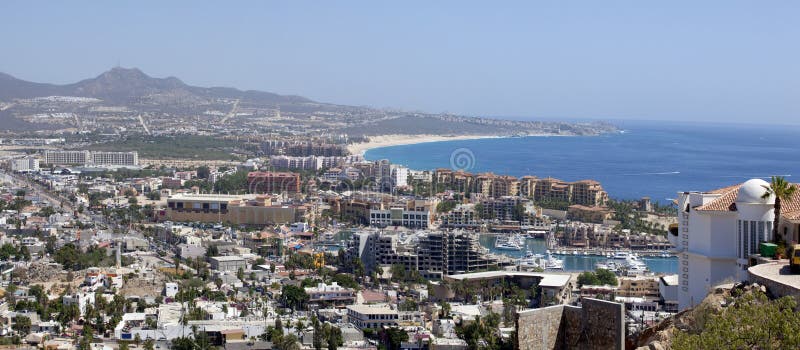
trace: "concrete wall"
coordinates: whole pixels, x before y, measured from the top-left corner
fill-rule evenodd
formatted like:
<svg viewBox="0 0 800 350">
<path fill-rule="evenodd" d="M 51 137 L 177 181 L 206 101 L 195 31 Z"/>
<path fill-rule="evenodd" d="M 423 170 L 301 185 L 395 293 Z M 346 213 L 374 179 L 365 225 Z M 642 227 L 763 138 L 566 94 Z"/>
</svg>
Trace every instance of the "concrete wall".
<svg viewBox="0 0 800 350">
<path fill-rule="evenodd" d="M 521 311 L 517 315 L 516 325 L 517 331 L 517 349 L 624 349 L 625 323 L 623 304 L 588 298 L 583 301 L 582 307 L 577 307 L 561 305 L 538 309 Z"/>
</svg>

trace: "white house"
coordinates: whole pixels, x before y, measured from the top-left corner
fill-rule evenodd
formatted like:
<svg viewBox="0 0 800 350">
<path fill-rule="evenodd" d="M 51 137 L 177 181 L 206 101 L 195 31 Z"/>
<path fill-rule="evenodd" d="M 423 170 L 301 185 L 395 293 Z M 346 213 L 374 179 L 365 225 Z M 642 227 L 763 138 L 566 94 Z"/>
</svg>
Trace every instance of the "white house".
<svg viewBox="0 0 800 350">
<path fill-rule="evenodd" d="M 774 196 L 762 198 L 766 191 L 767 182 L 760 179 L 751 179 L 744 183 L 707 192 L 679 192 L 678 203 L 678 236 L 671 239 L 679 255 L 679 283 L 678 298 L 680 310 L 700 303 L 714 286 L 729 281 L 739 281 L 747 279 L 748 256 L 758 253 L 760 243 L 772 240 Z"/>
</svg>

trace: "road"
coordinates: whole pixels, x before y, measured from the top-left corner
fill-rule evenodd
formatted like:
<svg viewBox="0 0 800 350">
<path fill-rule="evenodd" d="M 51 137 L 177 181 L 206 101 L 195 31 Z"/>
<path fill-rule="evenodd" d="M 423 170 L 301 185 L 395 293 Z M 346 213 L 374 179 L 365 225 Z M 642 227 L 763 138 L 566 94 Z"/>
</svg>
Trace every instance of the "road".
<svg viewBox="0 0 800 350">
<path fill-rule="evenodd" d="M 229 113 L 225 115 L 225 116 L 221 121 L 220 123 L 223 124 L 229 119 L 235 116 L 238 108 L 238 105 L 240 101 L 238 98 L 234 103 Z"/>
<path fill-rule="evenodd" d="M 141 114 L 139 116 L 138 114 L 138 119 L 147 135 L 151 135 L 151 133 L 144 120 Z"/>
</svg>

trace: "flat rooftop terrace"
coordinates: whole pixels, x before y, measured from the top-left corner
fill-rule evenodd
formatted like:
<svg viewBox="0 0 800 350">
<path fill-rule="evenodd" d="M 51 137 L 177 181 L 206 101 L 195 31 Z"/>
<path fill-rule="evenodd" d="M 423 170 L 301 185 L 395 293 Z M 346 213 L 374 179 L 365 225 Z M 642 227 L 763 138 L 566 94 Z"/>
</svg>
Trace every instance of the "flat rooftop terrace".
<svg viewBox="0 0 800 350">
<path fill-rule="evenodd" d="M 755 282 L 765 285 L 774 296 L 785 296 L 789 295 L 799 299 L 800 295 L 800 273 L 793 273 L 790 269 L 788 260 L 779 260 L 779 261 L 761 264 L 753 266 L 748 269 L 750 276 L 750 282 Z"/>
</svg>

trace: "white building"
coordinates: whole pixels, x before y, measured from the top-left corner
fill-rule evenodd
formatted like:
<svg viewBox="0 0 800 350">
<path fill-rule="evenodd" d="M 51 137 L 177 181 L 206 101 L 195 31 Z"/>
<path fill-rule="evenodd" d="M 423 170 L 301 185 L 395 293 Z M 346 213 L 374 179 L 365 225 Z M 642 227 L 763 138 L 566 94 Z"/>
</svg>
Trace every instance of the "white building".
<svg viewBox="0 0 800 350">
<path fill-rule="evenodd" d="M 309 296 L 309 302 L 346 302 L 351 303 L 355 301 L 356 295 L 354 290 L 340 286 L 339 286 L 337 282 L 332 282 L 332 284 L 319 283 L 314 287 L 306 287 L 305 291 Z"/>
<path fill-rule="evenodd" d="M 722 283 L 747 279 L 748 256 L 759 253 L 759 243 L 771 241 L 774 218 L 774 196 L 764 199 L 766 181 L 759 179 L 752 179 L 742 184 L 707 192 L 679 192 L 678 204 L 679 214 L 678 236 L 669 237 L 679 253 L 679 281 L 678 300 L 680 309 L 684 309 L 700 303 L 706 296 L 711 288 Z"/>
<path fill-rule="evenodd" d="M 68 151 L 48 150 L 44 152 L 45 164 L 62 165 L 84 165 L 91 161 L 91 155 L 89 151 Z"/>
<path fill-rule="evenodd" d="M 370 328 L 373 329 L 379 329 L 385 326 L 392 326 L 397 325 L 398 319 L 398 314 L 397 310 L 392 309 L 386 305 L 349 305 L 347 309 L 348 322 L 353 324 L 359 328 L 364 329 Z"/>
<path fill-rule="evenodd" d="M 91 152 L 91 164 L 94 165 L 129 166 L 139 166 L 138 152 L 134 151 L 132 152 Z"/>
<path fill-rule="evenodd" d="M 167 297 L 174 298 L 177 294 L 179 290 L 179 287 L 177 283 L 171 282 L 167 282 L 169 283 L 165 283 L 164 291 L 164 295 Z"/>
<path fill-rule="evenodd" d="M 62 299 L 62 304 L 65 306 L 73 305 L 77 305 L 82 316 L 85 313 L 87 305 L 95 305 L 95 292 L 80 292 L 72 295 L 64 295 Z"/>
<path fill-rule="evenodd" d="M 247 267 L 246 262 L 244 258 L 240 256 L 216 256 L 210 258 L 210 265 L 213 270 L 233 272 L 237 272 L 240 268 L 246 271 Z"/>
<path fill-rule="evenodd" d="M 408 168 L 401 166 L 392 166 L 392 182 L 395 187 L 404 187 L 408 185 L 408 177 L 409 175 Z"/>
<path fill-rule="evenodd" d="M 23 158 L 14 159 L 10 160 L 10 166 L 12 171 L 19 172 L 34 172 L 40 170 L 40 163 L 39 159 L 32 157 L 25 157 Z"/>
<path fill-rule="evenodd" d="M 404 208 L 398 208 L 394 207 L 386 210 L 371 209 L 369 223 L 373 226 L 383 227 L 392 226 L 401 226 L 409 228 L 427 228 L 431 222 L 431 211 L 415 210 L 408 210 Z"/>
<path fill-rule="evenodd" d="M 54 150 L 45 151 L 45 163 L 57 165 L 90 165 L 113 166 L 139 166 L 138 153 L 137 151 L 129 152 L 77 151 Z"/>
</svg>

